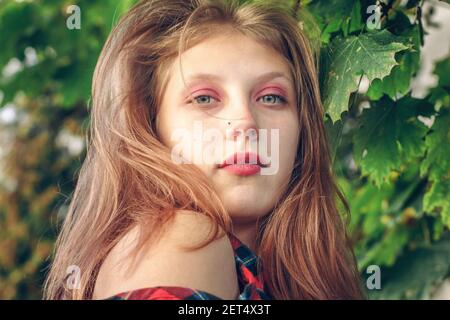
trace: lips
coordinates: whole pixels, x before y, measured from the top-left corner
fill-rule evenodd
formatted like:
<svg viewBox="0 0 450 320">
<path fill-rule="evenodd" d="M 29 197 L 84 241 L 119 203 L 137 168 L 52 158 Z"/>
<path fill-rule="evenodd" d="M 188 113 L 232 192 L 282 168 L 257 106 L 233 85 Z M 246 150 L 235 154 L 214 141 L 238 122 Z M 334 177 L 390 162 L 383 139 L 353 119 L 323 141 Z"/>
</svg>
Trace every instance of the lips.
<svg viewBox="0 0 450 320">
<path fill-rule="evenodd" d="M 219 168 L 223 168 L 232 165 L 257 165 L 261 167 L 265 167 L 269 166 L 262 163 L 261 164 L 260 157 L 256 153 L 248 152 L 237 152 L 232 155 L 224 160 L 223 163 L 218 166 Z M 249 162 L 252 161 L 251 163 Z"/>
</svg>

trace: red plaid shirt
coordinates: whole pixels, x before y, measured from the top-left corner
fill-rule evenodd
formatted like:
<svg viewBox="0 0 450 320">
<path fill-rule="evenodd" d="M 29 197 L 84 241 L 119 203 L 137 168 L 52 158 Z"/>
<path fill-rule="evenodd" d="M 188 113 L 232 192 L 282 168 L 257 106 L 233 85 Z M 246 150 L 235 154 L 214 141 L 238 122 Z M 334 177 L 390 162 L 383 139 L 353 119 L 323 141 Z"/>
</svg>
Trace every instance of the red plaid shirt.
<svg viewBox="0 0 450 320">
<path fill-rule="evenodd" d="M 229 233 L 228 235 L 233 247 L 240 293 L 237 300 L 272 300 L 268 293 L 264 292 L 264 286 L 262 278 L 256 265 L 260 262 L 260 258 L 257 256 L 233 234 Z M 138 289 L 120 293 L 106 299 L 107 300 L 220 300 L 222 299 L 210 293 L 203 291 L 184 287 L 172 286 L 158 286 L 153 287 Z"/>
</svg>

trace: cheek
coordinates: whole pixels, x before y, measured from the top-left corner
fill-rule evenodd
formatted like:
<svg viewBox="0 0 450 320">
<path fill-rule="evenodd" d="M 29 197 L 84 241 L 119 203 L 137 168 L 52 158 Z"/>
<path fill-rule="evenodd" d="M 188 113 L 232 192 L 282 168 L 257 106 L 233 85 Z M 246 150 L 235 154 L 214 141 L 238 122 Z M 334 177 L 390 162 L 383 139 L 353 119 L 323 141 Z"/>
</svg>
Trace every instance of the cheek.
<svg viewBox="0 0 450 320">
<path fill-rule="evenodd" d="M 173 137 L 178 137 L 183 136 L 183 131 L 190 130 L 189 121 L 188 115 L 183 114 L 174 108 L 172 108 L 169 106 L 163 106 L 157 116 L 156 125 L 157 123 L 157 133 L 160 138 L 162 143 L 167 147 L 172 148 L 180 142 L 171 139 Z"/>
<path fill-rule="evenodd" d="M 200 121 L 188 113 L 184 113 L 178 112 L 176 116 L 167 117 L 167 113 L 162 115 L 159 119 L 159 133 L 163 144 L 170 149 L 171 157 L 174 162 L 179 164 L 184 163 L 188 163 L 196 165 L 205 171 L 204 164 L 211 164 L 216 160 L 218 152 L 215 148 L 215 144 L 204 137 L 205 132 L 208 128 L 203 121 Z"/>
<path fill-rule="evenodd" d="M 170 147 L 170 139 L 172 128 L 171 130 L 171 125 L 172 125 L 169 118 L 167 117 L 167 113 L 165 109 L 161 109 L 156 118 L 156 126 L 157 134 L 162 144 L 168 147 Z"/>
<path fill-rule="evenodd" d="M 292 171 L 296 156 L 298 146 L 299 142 L 299 129 L 298 122 L 295 118 L 288 122 L 280 129 L 280 169 L 285 173 L 291 173 Z"/>
</svg>

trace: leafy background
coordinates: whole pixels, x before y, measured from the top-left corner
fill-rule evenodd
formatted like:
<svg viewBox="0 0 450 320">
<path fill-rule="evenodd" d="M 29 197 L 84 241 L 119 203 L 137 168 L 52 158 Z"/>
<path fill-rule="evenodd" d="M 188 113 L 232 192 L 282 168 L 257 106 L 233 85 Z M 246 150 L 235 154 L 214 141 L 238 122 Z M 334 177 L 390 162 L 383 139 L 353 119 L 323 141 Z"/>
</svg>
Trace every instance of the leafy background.
<svg viewBox="0 0 450 320">
<path fill-rule="evenodd" d="M 367 27 L 372 13 L 366 10 L 376 1 L 347 1 L 343 0 L 311 1 L 283 0 L 284 4 L 299 9 L 299 27 L 304 29 L 319 50 L 321 88 L 327 115 L 325 120 L 332 143 L 335 172 L 351 207 L 350 229 L 363 281 L 367 278 L 366 268 L 373 264 L 381 266 L 381 290 L 367 290 L 370 299 L 429 299 L 449 277 L 450 253 L 450 60 L 448 56 L 435 64 L 434 73 L 438 80 L 424 95 L 413 95 L 412 84 L 423 63 L 422 55 L 428 34 L 443 27 L 432 21 L 436 8 L 450 10 L 449 1 L 387 1 L 381 5 L 380 30 Z M 24 1 L 0 0 L 0 284 L 0 299 L 40 299 L 42 285 L 60 220 L 64 217 L 85 153 L 85 132 L 89 121 L 88 112 L 92 74 L 103 43 L 119 17 L 136 1 L 132 0 Z M 74 4 L 81 8 L 81 30 L 66 29 L 67 7 Z"/>
</svg>

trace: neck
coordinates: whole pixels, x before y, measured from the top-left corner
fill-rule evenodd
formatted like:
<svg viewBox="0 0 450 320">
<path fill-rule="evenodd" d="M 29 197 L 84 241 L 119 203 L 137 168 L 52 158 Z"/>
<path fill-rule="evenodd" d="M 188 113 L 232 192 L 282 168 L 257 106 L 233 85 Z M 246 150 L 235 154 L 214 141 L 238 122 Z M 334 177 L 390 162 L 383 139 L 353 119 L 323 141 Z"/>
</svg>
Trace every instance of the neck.
<svg viewBox="0 0 450 320">
<path fill-rule="evenodd" d="M 257 226 L 255 221 L 254 223 L 246 224 L 234 223 L 233 226 L 233 232 L 237 238 L 251 250 L 256 253 L 256 242 Z"/>
</svg>

